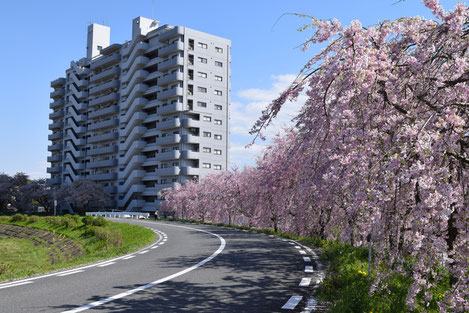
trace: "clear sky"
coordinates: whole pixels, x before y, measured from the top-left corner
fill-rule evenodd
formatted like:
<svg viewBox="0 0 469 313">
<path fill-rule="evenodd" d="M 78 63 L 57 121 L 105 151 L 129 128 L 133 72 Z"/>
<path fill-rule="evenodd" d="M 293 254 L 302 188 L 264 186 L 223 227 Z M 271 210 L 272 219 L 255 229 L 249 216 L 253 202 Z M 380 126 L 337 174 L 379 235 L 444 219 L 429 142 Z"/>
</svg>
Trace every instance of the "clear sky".
<svg viewBox="0 0 469 313">
<path fill-rule="evenodd" d="M 307 52 L 302 52 L 298 47 L 308 35 L 295 30 L 308 21 L 291 15 L 281 16 L 285 13 L 304 13 L 320 18 L 338 18 L 344 25 L 357 18 L 366 26 L 383 20 L 416 15 L 431 17 L 430 11 L 424 7 L 420 0 L 407 0 L 399 3 L 395 0 L 239 0 L 235 1 L 205 0 L 181 0 L 177 1 L 149 0 L 82 0 L 78 1 L 48 0 L 38 1 L 25 0 L 21 1 L 3 1 L 0 13 L 0 32 L 2 42 L 0 52 L 0 93 L 0 171 L 11 175 L 22 170 L 33 178 L 46 177 L 47 157 L 50 92 L 50 81 L 62 76 L 72 60 L 77 60 L 85 56 L 87 26 L 92 22 L 111 26 L 111 43 L 121 43 L 131 38 L 131 20 L 140 15 L 161 21 L 160 25 L 167 24 L 184 26 L 230 39 L 232 43 L 231 86 L 231 162 L 240 166 L 253 163 L 254 155 L 260 149 L 257 145 L 247 151 L 243 148 L 252 139 L 247 133 L 263 107 L 269 103 L 288 83 L 319 47 L 314 47 Z M 281 125 L 293 115 L 298 104 L 290 104 L 280 119 L 270 130 L 267 135 L 275 133 Z M 453 8 L 457 0 L 442 0 L 445 9 Z"/>
</svg>

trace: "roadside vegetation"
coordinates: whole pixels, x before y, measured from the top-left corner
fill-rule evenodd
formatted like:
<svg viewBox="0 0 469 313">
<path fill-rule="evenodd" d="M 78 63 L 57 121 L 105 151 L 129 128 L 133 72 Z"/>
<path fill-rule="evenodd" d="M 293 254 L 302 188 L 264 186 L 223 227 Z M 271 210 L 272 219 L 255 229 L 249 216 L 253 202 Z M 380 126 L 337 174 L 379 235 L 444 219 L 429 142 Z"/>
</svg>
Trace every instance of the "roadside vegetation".
<svg viewBox="0 0 469 313">
<path fill-rule="evenodd" d="M 54 217 L 48 216 L 44 217 L 16 214 L 12 216 L 0 216 L 0 277 L 0 281 L 18 278 L 97 261 L 122 255 L 136 250 L 156 240 L 156 235 L 150 230 L 141 226 L 110 222 L 101 217 L 95 218 L 91 216 L 66 215 L 61 217 Z"/>
</svg>

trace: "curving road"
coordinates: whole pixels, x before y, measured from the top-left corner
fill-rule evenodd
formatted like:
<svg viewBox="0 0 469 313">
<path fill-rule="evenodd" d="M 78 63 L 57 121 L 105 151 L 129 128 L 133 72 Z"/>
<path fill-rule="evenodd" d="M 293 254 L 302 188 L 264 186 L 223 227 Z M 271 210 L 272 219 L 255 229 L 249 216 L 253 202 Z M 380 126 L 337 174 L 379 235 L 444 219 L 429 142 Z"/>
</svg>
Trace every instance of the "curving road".
<svg viewBox="0 0 469 313">
<path fill-rule="evenodd" d="M 137 224 L 153 229 L 159 236 L 158 240 L 150 246 L 126 256 L 68 270 L 12 282 L 0 284 L 0 312 L 175 312 L 315 312 L 318 308 L 312 294 L 317 283 L 322 280 L 321 266 L 313 250 L 291 240 L 228 228 L 188 224 L 130 220 L 115 220 L 122 222 Z"/>
</svg>

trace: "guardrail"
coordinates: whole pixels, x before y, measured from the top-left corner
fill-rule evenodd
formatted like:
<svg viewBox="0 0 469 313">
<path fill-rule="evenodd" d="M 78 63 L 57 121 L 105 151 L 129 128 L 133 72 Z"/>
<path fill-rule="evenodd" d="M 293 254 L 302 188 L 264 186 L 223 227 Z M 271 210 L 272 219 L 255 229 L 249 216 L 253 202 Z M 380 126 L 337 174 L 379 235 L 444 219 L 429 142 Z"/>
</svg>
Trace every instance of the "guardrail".
<svg viewBox="0 0 469 313">
<path fill-rule="evenodd" d="M 116 218 L 132 218 L 136 219 L 149 218 L 150 214 L 149 213 L 135 212 L 86 212 L 86 215 L 97 216 L 109 217 Z"/>
</svg>

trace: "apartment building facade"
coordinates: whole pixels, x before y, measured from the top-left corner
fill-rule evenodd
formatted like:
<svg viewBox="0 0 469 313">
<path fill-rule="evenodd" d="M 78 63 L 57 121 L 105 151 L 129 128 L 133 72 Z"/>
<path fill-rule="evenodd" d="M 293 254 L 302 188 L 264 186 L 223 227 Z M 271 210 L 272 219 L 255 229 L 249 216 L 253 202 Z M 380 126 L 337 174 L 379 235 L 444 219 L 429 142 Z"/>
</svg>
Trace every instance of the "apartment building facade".
<svg viewBox="0 0 469 313">
<path fill-rule="evenodd" d="M 51 163 L 47 171 L 51 176 L 48 183 L 55 188 L 70 184 L 77 179 L 86 178 L 102 184 L 113 199 L 110 207 L 131 211 L 155 211 L 161 200 L 157 195 L 159 190 L 227 169 L 229 141 L 230 41 L 226 39 L 179 26 L 164 25 L 160 27 L 158 21 L 142 17 L 133 20 L 131 40 L 122 44 L 110 44 L 110 28 L 99 24 L 93 24 L 88 27 L 87 57 L 71 63 L 64 76 L 51 82 L 52 91 L 50 95 L 52 99 L 49 128 L 52 132 L 48 138 L 51 142 L 47 149 L 52 153 L 46 160 Z"/>
</svg>

